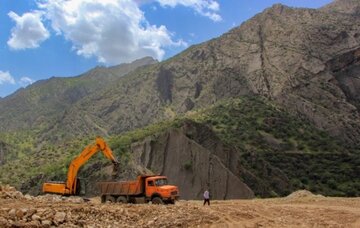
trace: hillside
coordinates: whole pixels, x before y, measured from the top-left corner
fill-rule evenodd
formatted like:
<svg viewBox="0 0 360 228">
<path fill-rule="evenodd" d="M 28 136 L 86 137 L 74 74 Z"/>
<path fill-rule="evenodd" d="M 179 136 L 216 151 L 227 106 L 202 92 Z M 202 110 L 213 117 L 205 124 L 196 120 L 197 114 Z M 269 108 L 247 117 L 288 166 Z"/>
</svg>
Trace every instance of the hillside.
<svg viewBox="0 0 360 228">
<path fill-rule="evenodd" d="M 108 87 L 121 77 L 139 68 L 156 63 L 157 61 L 149 57 L 147 57 L 128 64 L 123 64 L 109 68 L 103 67 L 97 67 L 79 76 L 67 78 L 65 77 L 53 77 L 47 80 L 43 80 L 36 82 L 25 89 L 20 89 L 13 94 L 1 100 L 0 105 L 0 130 L 3 132 L 7 131 L 28 130 L 49 130 L 48 128 L 55 123 L 61 121 L 67 110 L 81 100 L 93 93 Z"/>
<path fill-rule="evenodd" d="M 96 68 L 81 76 L 70 78 L 54 78 L 36 83 L 0 100 L 0 181 L 21 186 L 23 191 L 38 192 L 40 183 L 46 179 L 65 179 L 66 165 L 97 134 L 109 137 L 113 149 L 122 160 L 123 168 L 121 177 L 132 177 L 141 171 L 160 173 L 167 175 L 181 186 L 185 198 L 198 197 L 202 188 L 209 184 L 219 199 L 285 195 L 295 189 L 306 188 L 318 193 L 329 195 L 353 196 L 359 194 L 360 97 L 360 82 L 358 76 L 360 72 L 360 25 L 359 2 L 352 0 L 335 1 L 320 9 L 292 8 L 277 4 L 218 38 L 191 47 L 167 61 L 156 63 L 152 59 L 146 58 L 131 64 L 110 68 Z M 99 157 L 83 168 L 83 174 L 94 181 L 106 177 L 105 161 Z"/>
<path fill-rule="evenodd" d="M 247 96 L 240 99 L 226 100 L 208 108 L 191 113 L 171 121 L 162 122 L 116 136 L 111 137 L 109 141 L 111 147 L 121 163 L 119 179 L 135 178 L 139 173 L 155 173 L 167 175 L 172 182 L 180 187 L 182 199 L 193 199 L 201 197 L 203 188 L 210 187 L 213 197 L 217 199 L 251 198 L 255 195 L 263 197 L 284 196 L 297 189 L 305 188 L 321 194 L 336 196 L 354 196 L 359 195 L 360 180 L 356 170 L 360 167 L 360 154 L 343 142 L 316 128 L 313 124 L 288 113 L 282 108 L 260 97 Z M 62 180 L 66 178 L 67 167 L 73 157 L 93 139 L 84 139 L 56 147 L 49 145 L 39 152 L 34 149 L 27 148 L 19 154 L 17 159 L 0 167 L 2 175 L 0 181 L 20 184 L 22 191 L 38 193 L 44 180 Z M 82 169 L 80 176 L 86 179 L 88 194 L 94 194 L 97 180 L 110 179 L 109 162 L 99 154 Z"/>
</svg>

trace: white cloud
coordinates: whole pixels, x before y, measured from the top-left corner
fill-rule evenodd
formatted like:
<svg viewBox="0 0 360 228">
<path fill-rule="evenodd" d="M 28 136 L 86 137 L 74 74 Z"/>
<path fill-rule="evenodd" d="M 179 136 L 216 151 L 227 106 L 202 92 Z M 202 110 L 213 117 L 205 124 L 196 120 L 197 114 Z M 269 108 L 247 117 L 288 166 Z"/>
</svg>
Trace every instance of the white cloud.
<svg viewBox="0 0 360 228">
<path fill-rule="evenodd" d="M 145 56 L 151 56 L 157 59 L 161 60 L 165 54 L 164 47 L 173 46 L 183 46 L 187 44 L 182 41 L 174 41 L 171 34 L 165 26 L 158 26 L 152 25 L 145 19 L 144 14 L 139 8 L 138 4 L 132 0 L 47 0 L 43 1 L 38 5 L 44 12 L 45 17 L 51 22 L 51 25 L 58 35 L 63 35 L 65 38 L 73 43 L 73 49 L 80 55 L 86 57 L 96 56 L 98 61 L 108 64 L 116 64 L 124 62 L 129 62 Z"/>
<path fill-rule="evenodd" d="M 14 11 L 8 14 L 16 23 L 8 43 L 11 48 L 16 49 L 34 48 L 38 47 L 41 42 L 47 39 L 50 35 L 43 23 L 46 20 L 51 27 L 57 34 L 62 36 L 73 44 L 73 49 L 79 55 L 86 57 L 95 57 L 98 61 L 109 65 L 132 61 L 145 56 L 151 56 L 159 60 L 162 59 L 165 53 L 165 48 L 177 46 L 187 46 L 187 43 L 181 40 L 175 40 L 174 35 L 163 25 L 158 26 L 150 24 L 146 19 L 143 11 L 139 8 L 141 4 L 157 1 L 161 7 L 175 7 L 179 5 L 191 8 L 200 15 L 207 17 L 215 21 L 220 21 L 222 17 L 218 14 L 220 6 L 217 0 L 36 0 L 40 10 L 26 13 L 19 17 Z"/>
<path fill-rule="evenodd" d="M 9 17 L 16 22 L 16 26 L 11 30 L 11 36 L 7 43 L 12 49 L 16 49 L 37 48 L 39 44 L 48 38 L 50 34 L 44 26 L 41 20 L 42 15 L 40 11 L 35 11 L 30 13 L 26 13 L 20 16 L 15 13 L 11 11 L 8 14 Z"/>
<path fill-rule="evenodd" d="M 26 87 L 26 86 L 31 84 L 35 81 L 34 80 L 28 77 L 22 77 L 19 82 L 20 85 L 24 87 Z"/>
<path fill-rule="evenodd" d="M 5 71 L 7 72 L 0 71 L 0 85 L 3 84 L 8 83 L 12 84 L 15 84 L 15 80 L 14 79 L 8 71 Z"/>
<path fill-rule="evenodd" d="M 193 8 L 196 12 L 203 16 L 207 17 L 216 22 L 221 21 L 222 19 L 218 12 L 220 10 L 220 6 L 218 2 L 214 0 L 154 0 L 157 1 L 162 6 L 176 7 L 177 5 L 181 5 L 187 7 Z"/>
</svg>

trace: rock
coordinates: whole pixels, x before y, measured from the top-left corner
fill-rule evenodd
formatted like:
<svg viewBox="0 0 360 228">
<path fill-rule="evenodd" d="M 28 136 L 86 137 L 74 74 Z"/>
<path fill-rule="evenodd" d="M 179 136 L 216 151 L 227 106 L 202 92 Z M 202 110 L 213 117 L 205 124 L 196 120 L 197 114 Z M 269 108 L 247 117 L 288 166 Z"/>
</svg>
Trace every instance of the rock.
<svg viewBox="0 0 360 228">
<path fill-rule="evenodd" d="M 42 208 L 39 208 L 35 211 L 37 211 L 37 214 L 42 215 L 46 212 L 46 209 Z"/>
<path fill-rule="evenodd" d="M 0 227 L 5 227 L 5 226 L 8 222 L 5 218 L 1 217 L 0 218 Z"/>
<path fill-rule="evenodd" d="M 29 227 L 30 228 L 35 227 L 39 227 L 40 225 L 40 221 L 34 220 L 35 221 L 31 221 L 25 224 L 24 227 Z"/>
<path fill-rule="evenodd" d="M 8 214 L 9 214 L 9 215 L 11 218 L 15 218 L 16 214 L 16 210 L 15 209 L 11 209 Z"/>
<path fill-rule="evenodd" d="M 41 217 L 36 214 L 32 215 L 31 219 L 34 220 L 36 220 L 41 221 Z"/>
<path fill-rule="evenodd" d="M 49 220 L 45 220 L 41 221 L 41 224 L 46 227 L 50 227 L 52 224 L 53 223 Z"/>
<path fill-rule="evenodd" d="M 19 209 L 21 210 L 16 210 L 16 217 L 19 219 L 23 218 L 24 214 L 25 214 L 23 209 Z"/>
<path fill-rule="evenodd" d="M 7 185 L 5 189 L 7 190 L 5 191 L 8 191 L 13 192 L 17 190 L 15 188 L 8 185 Z"/>
<path fill-rule="evenodd" d="M 56 224 L 63 223 L 65 221 L 66 217 L 66 213 L 64 212 L 56 212 L 55 216 L 54 217 L 54 221 Z"/>
<path fill-rule="evenodd" d="M 79 204 L 84 202 L 84 199 L 80 197 L 72 196 L 68 197 L 63 197 L 63 200 L 67 202 L 75 203 L 79 203 Z"/>
<path fill-rule="evenodd" d="M 24 197 L 22 193 L 18 191 L 15 191 L 12 195 L 12 197 L 10 198 L 20 199 Z"/>
<path fill-rule="evenodd" d="M 23 194 L 15 189 L 15 188 L 8 185 L 4 186 L 2 186 L 1 189 L 0 194 L 0 198 L 7 199 L 21 199 L 23 198 Z"/>
<path fill-rule="evenodd" d="M 26 214 L 27 217 L 30 217 L 36 213 L 38 211 L 35 209 L 29 209 Z"/>
<path fill-rule="evenodd" d="M 35 197 L 28 195 L 30 194 L 27 194 L 23 197 L 27 200 L 33 200 L 34 198 Z"/>
<path fill-rule="evenodd" d="M 44 202 L 59 202 L 63 201 L 62 197 L 57 195 L 45 194 L 46 195 L 42 195 L 35 198 L 37 201 Z"/>
</svg>

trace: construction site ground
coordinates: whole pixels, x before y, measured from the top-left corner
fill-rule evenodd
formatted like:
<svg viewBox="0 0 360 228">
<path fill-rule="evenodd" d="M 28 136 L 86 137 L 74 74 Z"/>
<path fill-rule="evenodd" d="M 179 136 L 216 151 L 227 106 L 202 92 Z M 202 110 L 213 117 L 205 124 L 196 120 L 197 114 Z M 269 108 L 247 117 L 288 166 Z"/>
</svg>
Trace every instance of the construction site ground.
<svg viewBox="0 0 360 228">
<path fill-rule="evenodd" d="M 0 195 L 0 227 L 132 227 L 278 227 L 352 227 L 356 228 L 360 227 L 360 198 L 333 198 L 314 195 L 305 191 L 296 192 L 288 197 L 269 199 L 235 200 L 211 200 L 211 206 L 203 206 L 202 201 L 188 201 L 182 200 L 173 205 L 129 204 L 106 203 L 102 205 L 98 197 L 85 201 L 77 196 L 68 198 L 51 195 L 47 195 L 35 197 L 27 195 L 23 195 L 12 188 L 11 191 L 2 191 Z"/>
</svg>

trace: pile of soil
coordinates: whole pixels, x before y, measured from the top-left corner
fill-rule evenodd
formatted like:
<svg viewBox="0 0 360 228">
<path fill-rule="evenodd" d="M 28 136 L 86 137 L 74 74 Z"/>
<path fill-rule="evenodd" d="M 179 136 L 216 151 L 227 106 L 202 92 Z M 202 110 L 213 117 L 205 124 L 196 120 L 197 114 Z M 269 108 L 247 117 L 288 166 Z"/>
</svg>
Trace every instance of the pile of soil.
<svg viewBox="0 0 360 228">
<path fill-rule="evenodd" d="M 17 191 L 14 187 L 7 185 L 0 185 L 0 198 L 3 199 L 20 199 L 24 197 L 24 196 L 21 192 Z"/>
<path fill-rule="evenodd" d="M 35 197 L 27 195 L 23 196 L 13 188 L 9 186 L 0 186 L 0 227 L 120 227 L 147 227 L 151 228 L 166 227 L 205 227 L 209 228 L 226 227 L 267 227 L 271 228 L 288 227 L 360 227 L 360 198 L 343 198 L 319 197 L 307 191 L 298 191 L 285 198 L 242 200 L 225 200 L 211 201 L 211 206 L 203 206 L 203 201 L 180 201 L 173 205 L 129 204 L 109 203 L 101 204 L 99 197 L 86 201 L 79 202 L 77 197 L 66 198 L 54 195 L 47 195 Z M 289 198 L 297 200 L 286 200 Z"/>
<path fill-rule="evenodd" d="M 210 214 L 202 209 L 202 207 L 192 205 L 186 202 L 176 205 L 126 204 L 112 203 L 100 204 L 97 198 L 86 203 L 81 197 L 64 197 L 56 195 L 44 195 L 35 197 L 27 195 L 24 196 L 14 188 L 9 186 L 1 186 L 0 213 L 0 227 L 49 227 L 53 226 L 64 227 L 152 227 L 197 226 L 201 224 L 209 224 L 220 218 Z"/>
<path fill-rule="evenodd" d="M 299 199 L 306 198 L 321 197 L 325 197 L 321 195 L 316 195 L 311 192 L 307 190 L 299 190 L 297 191 L 296 191 L 287 196 L 286 199 Z"/>
</svg>

